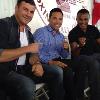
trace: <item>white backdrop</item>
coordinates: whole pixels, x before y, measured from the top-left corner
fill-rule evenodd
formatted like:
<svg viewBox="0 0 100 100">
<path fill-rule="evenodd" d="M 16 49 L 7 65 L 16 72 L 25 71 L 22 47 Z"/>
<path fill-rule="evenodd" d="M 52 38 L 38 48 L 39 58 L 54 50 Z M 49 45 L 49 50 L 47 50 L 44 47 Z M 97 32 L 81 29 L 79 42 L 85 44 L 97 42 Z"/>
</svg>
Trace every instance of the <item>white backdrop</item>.
<svg viewBox="0 0 100 100">
<path fill-rule="evenodd" d="M 66 36 L 67 36 L 69 31 L 76 25 L 76 15 L 77 11 L 83 7 L 87 8 L 90 12 L 91 15 L 92 9 L 92 4 L 93 0 L 34 0 L 36 4 L 37 9 L 34 14 L 34 16 L 32 20 L 29 24 L 30 28 L 31 26 L 31 31 L 33 32 L 38 28 L 47 24 L 48 24 L 48 15 L 50 10 L 55 7 L 59 7 L 63 10 L 64 16 L 63 24 L 60 30 L 61 30 L 62 33 Z M 16 1 L 17 0 L 0 0 L 0 18 L 7 17 L 7 16 L 11 16 L 14 12 Z M 91 17 L 90 19 L 90 25 L 91 23 Z M 61 3 L 56 2 L 58 1 Z"/>
</svg>

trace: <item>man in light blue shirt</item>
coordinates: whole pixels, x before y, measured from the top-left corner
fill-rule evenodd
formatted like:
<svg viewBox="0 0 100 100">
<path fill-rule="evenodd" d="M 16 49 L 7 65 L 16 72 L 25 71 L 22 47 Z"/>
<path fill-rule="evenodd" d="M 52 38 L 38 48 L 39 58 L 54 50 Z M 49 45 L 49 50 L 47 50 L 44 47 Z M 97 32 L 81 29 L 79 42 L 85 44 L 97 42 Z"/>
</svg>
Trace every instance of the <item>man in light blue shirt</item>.
<svg viewBox="0 0 100 100">
<path fill-rule="evenodd" d="M 64 92 L 65 90 L 65 95 L 64 100 L 76 100 L 74 95 L 73 82 L 73 74 L 71 68 L 69 68 L 69 65 L 71 65 L 67 63 L 68 61 L 64 59 L 61 58 L 67 58 L 67 57 L 69 54 L 65 48 L 64 47 L 64 37 L 62 33 L 60 33 L 59 28 L 61 27 L 63 19 L 63 15 L 62 11 L 58 8 L 55 8 L 51 10 L 49 16 L 49 25 L 45 26 L 41 28 L 37 29 L 33 35 L 33 37 L 37 43 L 38 42 L 41 43 L 42 46 L 40 50 L 39 56 L 42 63 L 48 64 L 49 65 L 45 68 L 44 72 L 45 72 L 50 75 L 56 75 L 55 81 L 56 80 L 57 80 L 55 84 L 58 84 L 60 82 L 61 85 L 62 83 L 61 88 L 63 85 Z M 58 99 L 54 99 L 57 100 L 59 100 L 59 96 L 63 95 L 62 92 L 63 94 L 62 90 L 59 90 L 57 93 Z M 56 87 L 55 90 L 56 92 Z M 59 88 L 58 86 L 57 88 Z"/>
<path fill-rule="evenodd" d="M 53 31 L 53 28 L 49 25 L 46 26 L 39 29 L 35 32 L 34 37 L 35 41 L 40 42 L 42 46 L 42 42 L 43 43 L 43 47 L 41 49 L 40 53 L 40 57 L 42 62 L 47 63 L 51 60 L 57 58 L 61 57 L 64 58 L 68 58 L 66 57 L 70 54 L 64 49 L 63 45 L 64 39 L 63 33 L 62 35 L 58 30 L 57 33 L 54 29 Z"/>
</svg>

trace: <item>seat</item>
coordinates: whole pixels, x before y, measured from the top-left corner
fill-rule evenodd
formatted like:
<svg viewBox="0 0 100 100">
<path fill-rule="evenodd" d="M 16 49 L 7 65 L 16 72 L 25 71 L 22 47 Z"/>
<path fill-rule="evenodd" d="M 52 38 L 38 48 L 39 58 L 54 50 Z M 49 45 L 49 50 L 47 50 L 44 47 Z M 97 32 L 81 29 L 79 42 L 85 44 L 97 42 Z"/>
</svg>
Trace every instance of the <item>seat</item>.
<svg viewBox="0 0 100 100">
<path fill-rule="evenodd" d="M 87 99 L 88 98 L 88 94 L 87 93 L 90 89 L 90 87 L 86 87 L 88 88 L 84 89 L 84 95 Z"/>
<path fill-rule="evenodd" d="M 36 84 L 35 99 L 36 100 L 49 100 L 49 97 L 47 93 L 48 91 L 47 87 L 45 83 L 38 83 L 40 84 Z"/>
<path fill-rule="evenodd" d="M 87 70 L 86 77 L 85 83 L 84 96 L 85 98 L 89 98 L 89 92 L 90 88 L 88 82 L 88 72 Z"/>
</svg>

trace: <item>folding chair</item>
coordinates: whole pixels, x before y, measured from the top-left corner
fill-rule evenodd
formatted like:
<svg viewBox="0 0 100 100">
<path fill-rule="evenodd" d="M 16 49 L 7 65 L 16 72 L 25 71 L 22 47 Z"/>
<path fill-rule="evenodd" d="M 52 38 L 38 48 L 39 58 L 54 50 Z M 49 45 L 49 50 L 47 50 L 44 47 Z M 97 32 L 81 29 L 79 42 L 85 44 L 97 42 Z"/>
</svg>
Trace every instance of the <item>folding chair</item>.
<svg viewBox="0 0 100 100">
<path fill-rule="evenodd" d="M 87 93 L 90 89 L 90 87 L 87 87 L 84 91 L 84 95 L 87 99 L 88 98 L 88 94 Z"/>
<path fill-rule="evenodd" d="M 40 84 L 36 84 L 35 99 L 36 100 L 41 100 L 41 98 L 44 98 L 42 100 L 49 100 L 49 98 L 48 93 L 47 95 L 48 90 L 45 83 L 38 83 Z"/>
<path fill-rule="evenodd" d="M 88 82 L 88 72 L 87 70 L 86 76 L 85 87 L 84 92 L 84 96 L 85 98 L 89 98 L 89 94 L 88 93 L 90 89 Z"/>
</svg>

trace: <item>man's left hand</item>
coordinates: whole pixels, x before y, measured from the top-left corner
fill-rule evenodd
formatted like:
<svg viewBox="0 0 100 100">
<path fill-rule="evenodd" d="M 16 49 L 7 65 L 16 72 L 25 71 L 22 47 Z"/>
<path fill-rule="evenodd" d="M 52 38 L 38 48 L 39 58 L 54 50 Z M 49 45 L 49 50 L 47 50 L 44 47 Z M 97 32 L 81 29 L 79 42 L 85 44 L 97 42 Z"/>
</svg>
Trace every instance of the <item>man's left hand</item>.
<svg viewBox="0 0 100 100">
<path fill-rule="evenodd" d="M 37 63 L 32 66 L 32 71 L 34 74 L 35 75 L 39 77 L 43 76 L 44 72 L 43 68 L 41 63 Z"/>
</svg>

